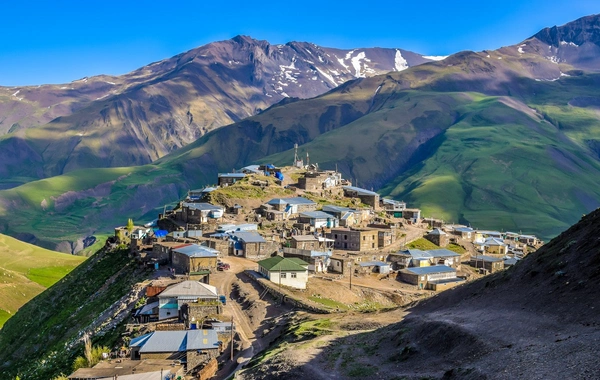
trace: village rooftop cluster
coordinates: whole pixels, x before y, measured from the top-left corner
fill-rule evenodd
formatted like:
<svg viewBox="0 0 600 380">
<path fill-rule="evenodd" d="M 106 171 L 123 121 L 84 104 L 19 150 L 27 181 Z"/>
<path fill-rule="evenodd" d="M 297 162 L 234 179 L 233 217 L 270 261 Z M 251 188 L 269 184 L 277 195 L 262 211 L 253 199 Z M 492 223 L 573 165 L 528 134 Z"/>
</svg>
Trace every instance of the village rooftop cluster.
<svg viewBox="0 0 600 380">
<path fill-rule="evenodd" d="M 154 373 L 162 367 L 162 378 L 190 375 L 196 378 L 210 378 L 224 361 L 229 360 L 228 350 L 233 344 L 235 323 L 222 317 L 229 295 L 219 293 L 215 273 L 229 270 L 228 257 L 243 258 L 252 277 L 272 293 L 293 297 L 294 292 L 306 292 L 315 276 L 329 276 L 333 279 L 349 279 L 373 276 L 401 282 L 416 291 L 441 291 L 465 282 L 471 274 L 482 275 L 498 271 L 515 264 L 528 253 L 543 244 L 536 237 L 517 233 L 480 230 L 423 217 L 420 209 L 408 208 L 405 202 L 383 198 L 376 192 L 354 186 L 335 170 L 322 170 L 314 164 L 301 168 L 278 168 L 273 165 L 252 165 L 230 173 L 219 173 L 216 185 L 191 191 L 174 209 L 161 213 L 156 222 L 143 226 L 123 226 L 115 229 L 115 235 L 107 244 L 114 246 L 128 245 L 130 252 L 144 265 L 156 271 L 166 271 L 172 281 L 151 283 L 146 289 L 145 298 L 134 314 L 134 321 L 141 326 L 144 333 L 131 339 L 124 358 L 116 365 L 103 362 L 93 368 L 78 369 L 69 379 L 104 379 Z M 259 200 L 255 208 L 243 204 L 242 199 L 232 199 L 222 196 L 253 187 L 279 196 Z M 425 238 L 435 249 L 410 248 L 410 243 Z M 460 247 L 465 253 L 458 253 L 451 247 Z M 293 181 L 286 171 L 297 177 Z"/>
</svg>

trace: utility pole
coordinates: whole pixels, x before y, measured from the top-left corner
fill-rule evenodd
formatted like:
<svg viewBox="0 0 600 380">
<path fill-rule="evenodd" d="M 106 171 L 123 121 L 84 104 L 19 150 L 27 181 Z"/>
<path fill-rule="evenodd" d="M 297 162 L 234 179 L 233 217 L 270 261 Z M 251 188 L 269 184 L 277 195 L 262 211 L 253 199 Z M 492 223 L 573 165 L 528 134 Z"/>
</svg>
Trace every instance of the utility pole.
<svg viewBox="0 0 600 380">
<path fill-rule="evenodd" d="M 349 274 L 349 285 L 350 291 L 352 288 L 352 271 L 353 267 L 352 262 L 348 262 Z"/>
<path fill-rule="evenodd" d="M 234 324 L 233 320 L 234 318 L 232 313 L 231 324 L 231 345 L 230 356 L 230 360 L 233 361 L 234 340 Z"/>
</svg>

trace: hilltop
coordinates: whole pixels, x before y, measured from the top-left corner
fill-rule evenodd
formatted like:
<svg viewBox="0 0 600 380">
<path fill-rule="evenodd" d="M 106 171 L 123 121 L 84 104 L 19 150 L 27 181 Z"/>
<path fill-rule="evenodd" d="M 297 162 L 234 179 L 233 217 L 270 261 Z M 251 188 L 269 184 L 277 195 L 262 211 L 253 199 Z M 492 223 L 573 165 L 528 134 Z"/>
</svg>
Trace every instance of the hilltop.
<svg viewBox="0 0 600 380">
<path fill-rule="evenodd" d="M 2 302 L 0 306 L 0 329 L 10 317 L 16 313 L 19 308 L 54 284 L 83 262 L 86 258 L 79 256 L 74 256 L 48 250 L 22 242 L 11 237 L 0 234 L 0 298 Z"/>
<path fill-rule="evenodd" d="M 410 379 L 429 378 L 472 379 L 556 378 L 559 373 L 561 378 L 581 379 L 596 378 L 600 375 L 600 368 L 596 359 L 596 343 L 600 336 L 596 310 L 600 307 L 600 300 L 595 296 L 600 287 L 600 270 L 598 230 L 600 223 L 600 210 L 596 210 L 546 245 L 510 269 L 441 293 L 408 309 L 403 321 L 369 332 L 352 334 L 348 337 L 317 337 L 321 335 L 336 335 L 330 327 L 307 341 L 301 339 L 299 344 L 284 344 L 276 346 L 250 369 L 246 371 L 243 378 L 263 379 L 280 378 L 286 373 L 309 374 L 314 378 L 329 378 L 322 374 L 334 372 L 339 379 L 362 377 L 381 379 L 397 378 Z"/>
</svg>

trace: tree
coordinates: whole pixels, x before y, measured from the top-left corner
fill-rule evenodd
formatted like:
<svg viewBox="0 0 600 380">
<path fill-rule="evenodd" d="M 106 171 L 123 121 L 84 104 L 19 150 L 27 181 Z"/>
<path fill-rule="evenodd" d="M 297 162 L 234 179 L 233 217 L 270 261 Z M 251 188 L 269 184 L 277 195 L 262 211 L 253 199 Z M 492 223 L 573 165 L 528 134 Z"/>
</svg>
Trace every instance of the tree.
<svg viewBox="0 0 600 380">
<path fill-rule="evenodd" d="M 130 218 L 129 217 L 127 224 L 127 231 L 128 229 L 129 233 L 132 233 L 134 228 L 134 223 L 132 219 Z"/>
</svg>

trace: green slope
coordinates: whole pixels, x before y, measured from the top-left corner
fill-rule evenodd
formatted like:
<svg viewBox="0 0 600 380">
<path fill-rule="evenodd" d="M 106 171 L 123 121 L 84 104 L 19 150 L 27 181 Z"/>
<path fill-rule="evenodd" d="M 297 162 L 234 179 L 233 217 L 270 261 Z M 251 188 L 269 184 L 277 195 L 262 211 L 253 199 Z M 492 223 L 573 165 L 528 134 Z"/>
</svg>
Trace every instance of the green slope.
<svg viewBox="0 0 600 380">
<path fill-rule="evenodd" d="M 133 284 L 143 278 L 143 274 L 125 251 L 106 252 L 101 250 L 56 283 L 23 306 L 4 326 L 0 333 L 0 371 L 6 379 L 11 379 L 18 374 L 23 380 L 51 379 L 61 373 L 70 374 L 75 356 L 83 354 L 82 344 L 76 342 L 102 312 L 130 291 Z M 120 331 L 116 328 L 109 328 L 101 334 L 95 333 L 92 341 L 112 346 L 119 337 Z"/>
<path fill-rule="evenodd" d="M 0 300 L 0 328 L 21 307 L 30 300 L 58 281 L 85 260 L 85 258 L 47 250 L 33 245 L 22 242 L 11 237 L 0 234 Z"/>
</svg>

